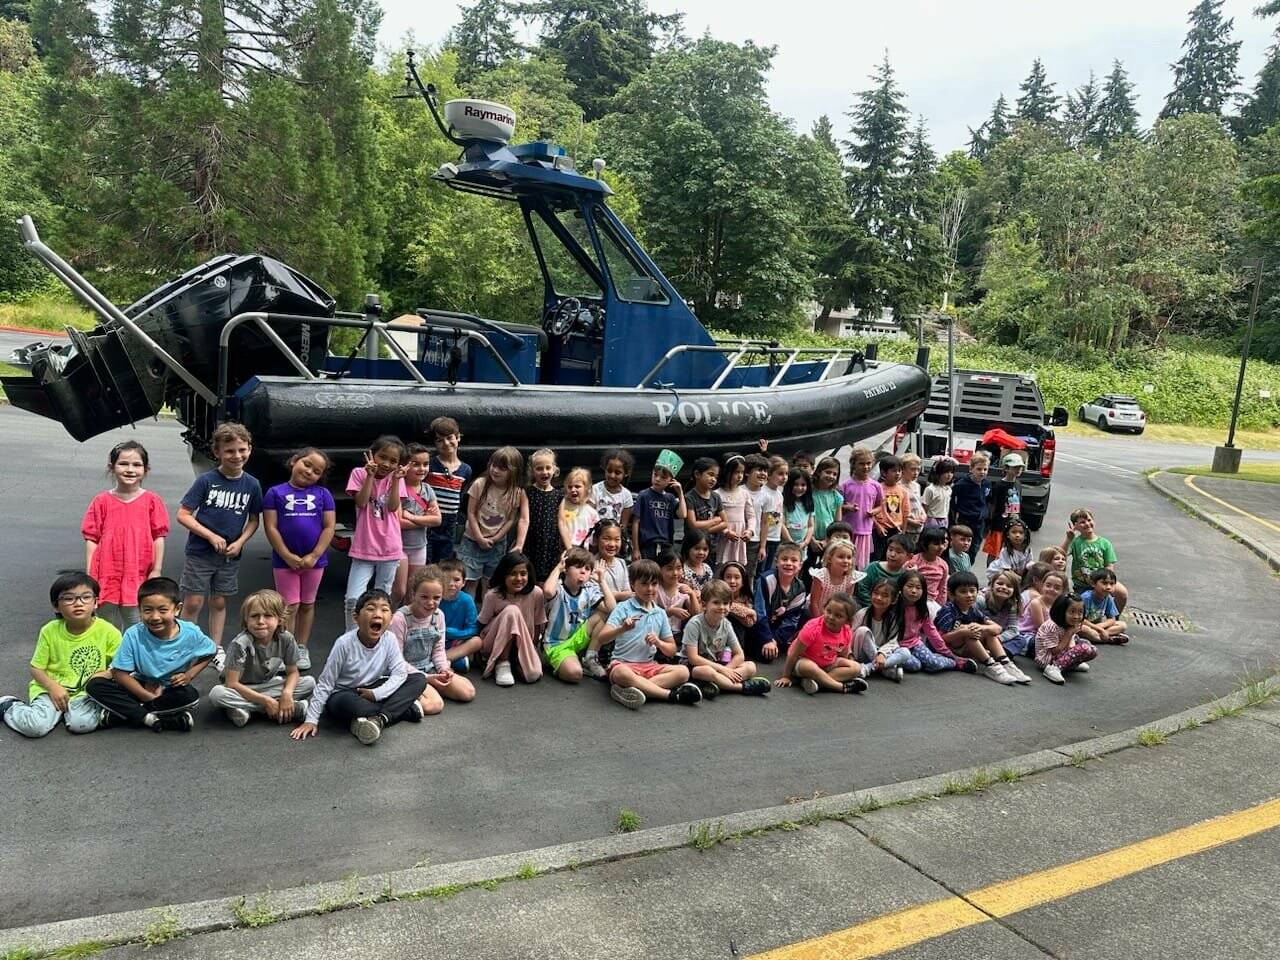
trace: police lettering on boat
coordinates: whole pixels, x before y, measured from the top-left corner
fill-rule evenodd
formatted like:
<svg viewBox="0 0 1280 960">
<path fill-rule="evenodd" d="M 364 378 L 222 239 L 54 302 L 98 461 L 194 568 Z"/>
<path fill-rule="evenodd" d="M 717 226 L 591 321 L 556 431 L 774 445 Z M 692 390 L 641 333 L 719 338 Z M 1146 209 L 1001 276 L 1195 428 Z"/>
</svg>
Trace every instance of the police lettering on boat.
<svg viewBox="0 0 1280 960">
<path fill-rule="evenodd" d="M 686 426 L 702 425 L 707 426 L 716 426 L 729 424 L 762 426 L 770 423 L 772 419 L 769 402 L 763 401 L 726 400 L 722 401 L 651 401 L 656 410 L 658 426 L 664 428 L 668 426 L 675 420 Z"/>
</svg>

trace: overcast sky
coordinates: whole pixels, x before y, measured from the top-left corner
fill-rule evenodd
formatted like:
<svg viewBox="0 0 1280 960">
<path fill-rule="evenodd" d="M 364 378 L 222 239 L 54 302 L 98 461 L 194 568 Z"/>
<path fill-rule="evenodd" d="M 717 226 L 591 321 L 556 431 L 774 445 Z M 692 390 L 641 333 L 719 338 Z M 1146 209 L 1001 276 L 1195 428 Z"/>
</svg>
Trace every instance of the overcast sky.
<svg viewBox="0 0 1280 960">
<path fill-rule="evenodd" d="M 1104 77 L 1115 58 L 1122 60 L 1135 84 L 1144 121 L 1149 123 L 1160 109 L 1173 77 L 1169 65 L 1179 57 L 1192 0 L 980 0 L 967 4 L 952 0 L 791 0 L 786 4 L 770 0 L 650 0 L 650 8 L 660 12 L 684 11 L 686 32 L 695 37 L 708 29 L 717 39 L 777 46 L 770 87 L 772 105 L 805 132 L 820 114 L 828 114 L 839 131 L 847 130 L 846 114 L 855 92 L 866 88 L 868 73 L 887 49 L 912 114 L 923 114 L 935 145 L 942 152 L 967 145 L 969 128 L 983 122 L 1001 91 L 1012 103 L 1034 57 L 1040 56 L 1060 96 L 1086 80 L 1090 69 Z M 386 15 L 380 39 L 385 46 L 398 47 L 409 30 L 422 42 L 438 43 L 458 19 L 458 6 L 444 2 L 425 5 L 418 0 L 382 0 Z M 1249 90 L 1264 59 L 1274 25 L 1252 16 L 1261 0 L 1225 0 L 1224 14 L 1235 19 L 1235 38 L 1242 41 L 1240 71 Z"/>
</svg>

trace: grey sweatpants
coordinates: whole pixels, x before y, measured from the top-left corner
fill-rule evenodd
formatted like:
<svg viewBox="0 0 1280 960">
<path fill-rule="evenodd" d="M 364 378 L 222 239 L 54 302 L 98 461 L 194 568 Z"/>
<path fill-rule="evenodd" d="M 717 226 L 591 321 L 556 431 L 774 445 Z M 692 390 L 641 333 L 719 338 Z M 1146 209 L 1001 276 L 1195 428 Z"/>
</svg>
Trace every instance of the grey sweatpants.
<svg viewBox="0 0 1280 960">
<path fill-rule="evenodd" d="M 245 698 L 231 687 L 218 683 L 210 691 L 208 695 L 209 702 L 220 709 L 239 708 L 254 713 L 265 714 L 264 707 Z M 284 689 L 284 678 L 280 677 L 262 684 L 246 684 L 250 689 L 277 700 Z M 294 687 L 293 696 L 295 701 L 309 698 L 316 686 L 313 677 L 302 675 Z"/>
</svg>

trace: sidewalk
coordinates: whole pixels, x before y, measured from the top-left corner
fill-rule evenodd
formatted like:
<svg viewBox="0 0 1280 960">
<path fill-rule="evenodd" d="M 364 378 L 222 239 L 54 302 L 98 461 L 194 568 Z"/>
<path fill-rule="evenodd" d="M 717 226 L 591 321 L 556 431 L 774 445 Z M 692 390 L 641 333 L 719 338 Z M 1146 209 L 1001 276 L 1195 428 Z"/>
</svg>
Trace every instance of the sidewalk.
<svg viewBox="0 0 1280 960">
<path fill-rule="evenodd" d="M 1273 761 L 1280 744 L 1280 706 L 1269 700 L 1240 711 L 1221 710 L 1173 735 L 1093 759 L 1083 751 L 1063 765 L 1022 777 L 1012 767 L 950 784 L 944 796 L 829 819 L 803 818 L 771 830 L 726 837 L 713 825 L 678 848 L 539 875 L 532 869 L 501 883 L 432 891 L 430 895 L 324 914 L 273 923 L 271 895 L 245 904 L 242 927 L 154 944 L 144 952 L 147 960 L 274 958 L 489 958 L 726 958 L 765 955 L 771 960 L 877 957 L 1031 959 L 1048 957 L 1145 958 L 1154 955 L 1227 959 L 1273 956 L 1280 925 L 1273 895 L 1280 842 L 1280 770 Z M 145 956 L 142 945 L 103 951 L 102 960 Z M 1260 699 L 1271 689 L 1258 684 L 1248 699 Z"/>
<path fill-rule="evenodd" d="M 1275 570 L 1280 572 L 1280 486 L 1261 482 L 1160 472 L 1148 475 L 1148 482 L 1159 492 L 1223 532 L 1239 540 Z"/>
</svg>

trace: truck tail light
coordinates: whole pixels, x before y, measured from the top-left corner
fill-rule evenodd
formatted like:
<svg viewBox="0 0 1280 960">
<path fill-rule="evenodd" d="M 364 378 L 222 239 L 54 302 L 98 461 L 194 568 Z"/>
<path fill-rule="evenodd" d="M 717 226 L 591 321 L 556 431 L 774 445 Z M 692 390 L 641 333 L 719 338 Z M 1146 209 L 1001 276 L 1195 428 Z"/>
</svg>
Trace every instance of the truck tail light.
<svg viewBox="0 0 1280 960">
<path fill-rule="evenodd" d="M 1048 438 L 1043 442 L 1040 472 L 1041 476 L 1046 477 L 1050 477 L 1052 473 L 1056 451 L 1056 438 Z"/>
<path fill-rule="evenodd" d="M 906 435 L 906 423 L 902 423 L 895 428 L 893 440 L 893 452 L 897 455 L 900 451 L 900 445 Z"/>
</svg>

